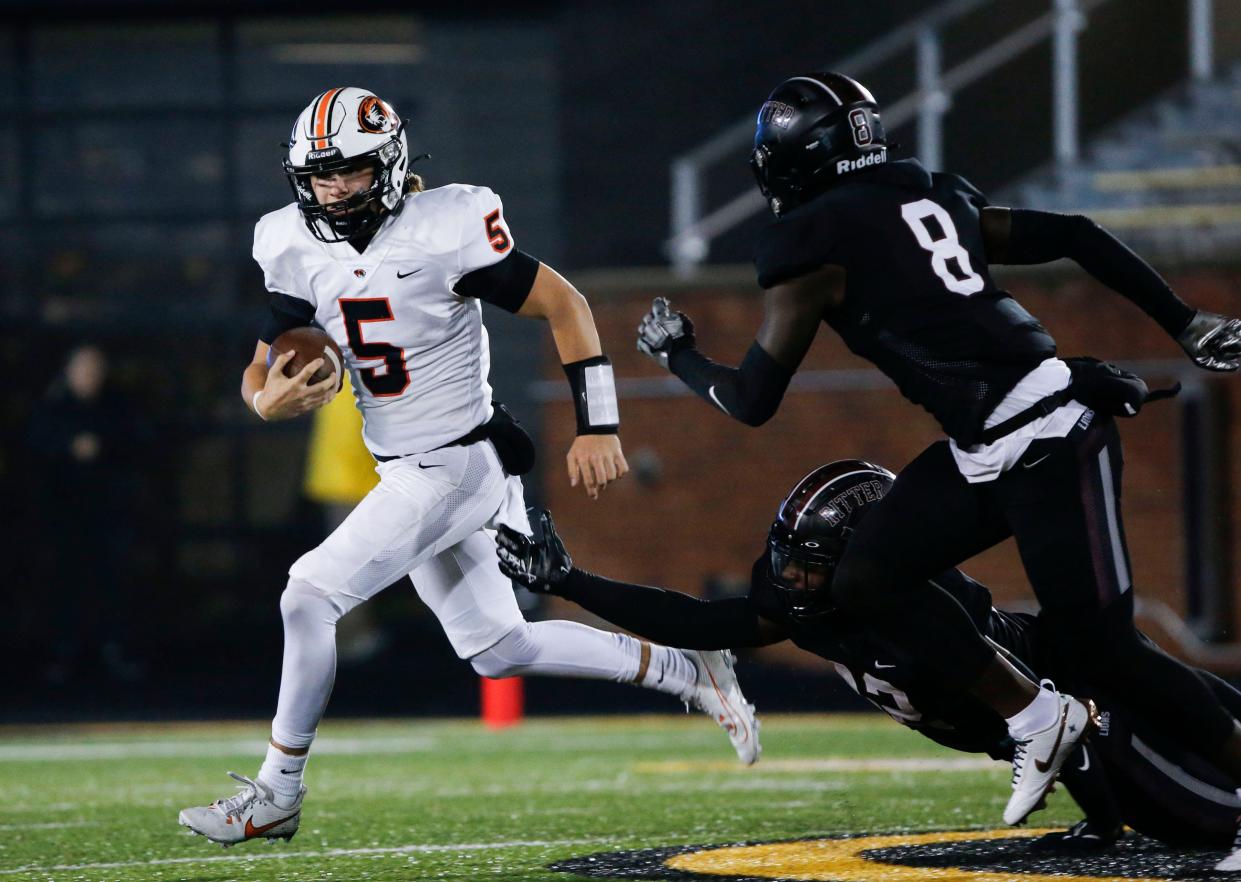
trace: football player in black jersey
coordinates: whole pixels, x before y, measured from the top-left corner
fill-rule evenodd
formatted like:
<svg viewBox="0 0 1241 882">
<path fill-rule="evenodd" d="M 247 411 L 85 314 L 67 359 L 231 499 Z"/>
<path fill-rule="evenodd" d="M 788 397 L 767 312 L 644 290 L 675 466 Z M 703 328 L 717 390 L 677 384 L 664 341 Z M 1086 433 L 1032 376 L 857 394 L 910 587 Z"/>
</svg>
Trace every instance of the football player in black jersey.
<svg viewBox="0 0 1241 882">
<path fill-rule="evenodd" d="M 957 175 L 929 172 L 913 159 L 891 162 L 876 101 L 861 84 L 837 73 L 791 77 L 761 107 L 751 165 L 776 218 L 761 232 L 756 251 L 759 285 L 766 289 L 764 320 L 739 369 L 717 364 L 697 351 L 691 322 L 659 299 L 639 326 L 639 347 L 726 414 L 755 426 L 772 416 L 822 321 L 894 381 L 904 396 L 933 414 L 948 436 L 915 458 L 855 536 L 830 585 L 833 602 L 977 695 L 995 666 L 993 650 L 943 590 L 927 590 L 927 578 L 1013 536 L 1047 624 L 1048 645 L 1063 663 L 1211 758 L 1241 784 L 1241 725 L 1195 673 L 1142 640 L 1133 623 L 1133 591 L 1120 511 L 1121 451 L 1113 414 L 1134 414 L 1143 400 L 1141 380 L 1121 377 L 1102 364 L 1072 374 L 1045 328 L 990 278 L 989 264 L 1033 264 L 1068 258 L 1143 309 L 1204 369 L 1229 372 L 1241 367 L 1241 320 L 1195 310 L 1180 300 L 1153 268 L 1088 218 L 989 206 L 981 193 Z M 1237 841 L 1219 869 L 1241 869 L 1241 829 Z"/>
<path fill-rule="evenodd" d="M 753 567 L 749 595 L 708 601 L 673 591 L 613 581 L 574 567 L 546 511 L 539 516 L 540 534 L 534 539 L 502 526 L 498 540 L 501 570 L 533 591 L 561 596 L 640 636 L 671 645 L 716 649 L 769 645 L 786 639 L 830 662 L 848 685 L 898 722 L 946 746 L 1011 762 L 1015 747 L 1005 720 L 972 696 L 949 688 L 904 650 L 833 605 L 829 588 L 834 568 L 862 520 L 893 484 L 892 473 L 864 461 L 846 460 L 822 466 L 803 478 L 780 504 L 765 549 Z M 1044 650 L 1042 629 L 1037 617 L 994 610 L 989 590 L 953 567 L 929 581 L 957 601 L 981 633 L 1021 667 L 1072 681 L 1075 694 L 1098 700 L 1102 726 L 1067 762 L 1059 776 L 1087 816 L 1070 830 L 1046 836 L 1034 848 L 1077 851 L 1104 848 L 1116 841 L 1124 823 L 1147 835 L 1181 846 L 1220 847 L 1230 842 L 1241 802 L 1225 772 L 1164 735 L 1122 703 L 1069 672 L 1054 669 Z M 1196 672 L 1227 705 L 1241 711 L 1241 694 L 1207 672 Z"/>
</svg>

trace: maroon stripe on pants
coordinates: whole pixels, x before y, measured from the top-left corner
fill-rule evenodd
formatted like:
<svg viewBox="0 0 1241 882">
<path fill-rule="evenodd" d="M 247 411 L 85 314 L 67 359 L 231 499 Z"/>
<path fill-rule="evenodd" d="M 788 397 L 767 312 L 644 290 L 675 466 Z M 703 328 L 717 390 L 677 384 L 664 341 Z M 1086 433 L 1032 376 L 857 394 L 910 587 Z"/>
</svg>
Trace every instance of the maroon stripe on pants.
<svg viewBox="0 0 1241 882">
<path fill-rule="evenodd" d="M 1078 448 L 1078 470 L 1079 492 L 1082 504 L 1088 543 L 1097 592 L 1098 609 L 1102 610 L 1120 595 L 1122 589 L 1116 583 L 1114 562 L 1112 558 L 1112 548 L 1103 493 L 1108 492 L 1104 486 L 1097 456 L 1106 443 L 1103 421 L 1097 421 L 1087 431 Z"/>
</svg>

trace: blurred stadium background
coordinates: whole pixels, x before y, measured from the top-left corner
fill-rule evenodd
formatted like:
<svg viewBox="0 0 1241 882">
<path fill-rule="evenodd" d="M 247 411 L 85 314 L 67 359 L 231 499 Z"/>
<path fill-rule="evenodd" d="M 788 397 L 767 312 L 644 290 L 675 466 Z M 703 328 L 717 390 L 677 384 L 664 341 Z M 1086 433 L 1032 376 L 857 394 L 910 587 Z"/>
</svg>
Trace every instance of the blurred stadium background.
<svg viewBox="0 0 1241 882">
<path fill-rule="evenodd" d="M 403 4 L 356 0 L 345 13 L 312 16 L 287 3 L 8 0 L 0 38 L 0 359 L 8 379 L 0 425 L 0 511 L 8 614 L 0 618 L 0 721 L 265 716 L 273 710 L 281 647 L 278 599 L 290 561 L 316 543 L 353 490 L 308 480 L 311 420 L 261 425 L 236 394 L 267 301 L 248 247 L 256 218 L 288 201 L 279 145 L 305 101 L 328 85 L 363 85 L 388 98 L 404 117 L 430 186 L 456 181 L 485 184 L 500 192 L 520 246 L 565 272 L 589 298 L 619 378 L 630 477 L 593 504 L 568 488 L 560 462 L 574 430 L 566 390 L 545 330 L 491 311 L 494 387 L 541 439 L 544 461 L 527 482 L 529 502 L 550 504 L 578 563 L 603 573 L 703 593 L 741 591 L 777 501 L 795 479 L 827 459 L 860 456 L 899 470 L 938 430 L 825 332 L 777 418 L 760 432 L 729 423 L 633 352 L 633 329 L 652 296 L 663 293 L 694 318 L 710 355 L 737 362 L 760 319 L 748 247 L 760 223 L 745 158 L 746 129 L 760 100 L 788 74 L 832 65 L 870 84 L 906 151 L 963 174 L 1001 203 L 1089 212 L 1151 258 L 1195 306 L 1241 313 L 1241 3 L 1236 0 L 872 0 L 868 4 L 687 2 Z M 1241 382 L 1199 374 L 1138 310 L 1066 266 L 1002 273 L 1003 282 L 1053 331 L 1065 354 L 1092 353 L 1186 385 L 1183 395 L 1127 424 L 1127 523 L 1145 622 L 1171 650 L 1227 674 L 1241 674 L 1241 649 L 1234 644 L 1241 541 Z M 351 629 L 330 716 L 476 713 L 476 681 L 406 585 L 395 586 Z M 747 663 L 742 677 L 762 709 L 824 709 L 850 700 L 817 665 L 792 684 L 781 673 L 806 661 L 777 648 Z M 528 683 L 532 713 L 668 709 L 638 690 L 567 681 Z M 1029 598 L 1014 552 L 1001 547 L 966 566 L 1010 604 Z M 106 373 L 103 393 L 87 408 L 74 392 Z M 551 605 L 530 614 L 581 617 L 576 609 Z"/>
</svg>

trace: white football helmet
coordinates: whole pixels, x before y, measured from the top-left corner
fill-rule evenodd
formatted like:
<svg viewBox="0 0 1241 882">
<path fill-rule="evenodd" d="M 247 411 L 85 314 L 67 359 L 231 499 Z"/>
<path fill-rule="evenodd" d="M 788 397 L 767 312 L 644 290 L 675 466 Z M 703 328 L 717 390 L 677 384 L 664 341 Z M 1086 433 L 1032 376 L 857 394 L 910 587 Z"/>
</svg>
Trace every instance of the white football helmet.
<svg viewBox="0 0 1241 882">
<path fill-rule="evenodd" d="M 409 165 L 408 147 L 403 122 L 390 105 L 367 90 L 355 87 L 336 87 L 321 93 L 302 111 L 294 125 L 283 165 L 308 228 L 322 242 L 339 242 L 375 231 L 389 213 L 400 211 Z M 310 175 L 325 174 L 357 166 L 368 162 L 374 167 L 374 181 L 371 187 L 329 207 L 318 203 L 311 186 Z"/>
</svg>

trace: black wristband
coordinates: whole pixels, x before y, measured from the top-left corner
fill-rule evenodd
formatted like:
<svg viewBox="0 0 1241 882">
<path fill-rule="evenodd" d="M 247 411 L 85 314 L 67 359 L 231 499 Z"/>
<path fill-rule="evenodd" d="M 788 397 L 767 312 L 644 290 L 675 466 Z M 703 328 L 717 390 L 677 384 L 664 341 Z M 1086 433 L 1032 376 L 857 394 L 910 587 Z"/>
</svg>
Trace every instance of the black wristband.
<svg viewBox="0 0 1241 882">
<path fill-rule="evenodd" d="M 578 435 L 595 434 L 616 434 L 619 427 L 619 415 L 613 374 L 610 360 L 605 356 L 602 355 L 563 365 L 573 396 Z"/>
</svg>

